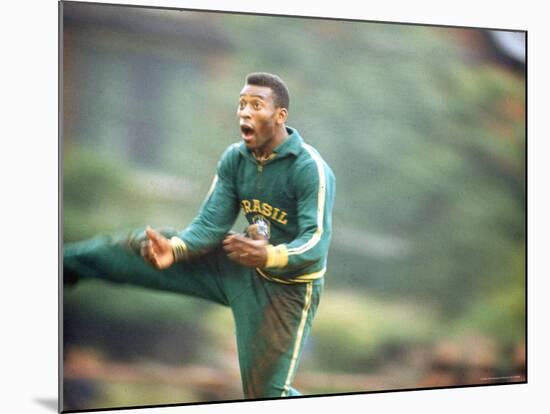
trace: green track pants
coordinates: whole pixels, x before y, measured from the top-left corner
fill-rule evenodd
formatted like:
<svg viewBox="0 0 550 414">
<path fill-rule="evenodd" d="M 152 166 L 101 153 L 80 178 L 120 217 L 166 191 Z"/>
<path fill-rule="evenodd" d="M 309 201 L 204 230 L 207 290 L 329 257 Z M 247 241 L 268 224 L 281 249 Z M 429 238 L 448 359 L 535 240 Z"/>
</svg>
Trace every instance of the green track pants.
<svg viewBox="0 0 550 414">
<path fill-rule="evenodd" d="M 188 263 L 178 263 L 165 270 L 157 270 L 146 263 L 138 253 L 139 241 L 144 238 L 142 229 L 135 232 L 99 236 L 85 241 L 64 245 L 63 275 L 65 280 L 82 280 L 93 278 L 159 290 L 179 293 L 205 299 L 231 308 L 236 326 L 237 346 L 243 389 L 245 398 L 267 398 L 300 395 L 291 385 L 295 374 L 304 342 L 309 333 L 323 286 L 323 279 L 301 284 L 282 284 L 269 281 L 258 275 L 254 269 L 243 267 L 227 258 L 222 249 L 216 249 Z M 172 231 L 162 231 L 167 237 Z"/>
</svg>

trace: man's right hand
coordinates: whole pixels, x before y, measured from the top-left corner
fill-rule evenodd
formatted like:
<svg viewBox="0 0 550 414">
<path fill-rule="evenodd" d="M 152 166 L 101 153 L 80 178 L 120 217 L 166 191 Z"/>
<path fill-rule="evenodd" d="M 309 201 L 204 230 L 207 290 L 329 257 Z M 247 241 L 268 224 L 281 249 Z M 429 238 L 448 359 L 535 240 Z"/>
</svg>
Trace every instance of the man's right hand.
<svg viewBox="0 0 550 414">
<path fill-rule="evenodd" d="M 148 226 L 145 231 L 148 240 L 143 241 L 140 249 L 140 253 L 144 260 L 157 269 L 164 269 L 170 267 L 175 261 L 174 255 L 172 249 L 169 239 L 168 239 Z"/>
</svg>

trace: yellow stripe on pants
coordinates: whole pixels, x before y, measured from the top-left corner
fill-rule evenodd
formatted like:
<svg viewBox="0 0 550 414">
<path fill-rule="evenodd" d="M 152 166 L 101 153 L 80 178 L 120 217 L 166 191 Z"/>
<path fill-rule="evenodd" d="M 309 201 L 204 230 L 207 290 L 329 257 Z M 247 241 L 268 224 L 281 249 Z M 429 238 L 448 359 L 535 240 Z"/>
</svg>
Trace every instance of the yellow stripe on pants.
<svg viewBox="0 0 550 414">
<path fill-rule="evenodd" d="M 283 393 L 282 392 L 281 397 L 287 396 L 290 388 L 290 385 L 293 375 L 300 349 L 303 335 L 306 324 L 308 313 L 311 303 L 313 288 L 312 283 L 308 283 L 307 287 L 304 306 L 300 323 L 298 329 L 292 357 L 289 369 L 285 383 Z"/>
</svg>

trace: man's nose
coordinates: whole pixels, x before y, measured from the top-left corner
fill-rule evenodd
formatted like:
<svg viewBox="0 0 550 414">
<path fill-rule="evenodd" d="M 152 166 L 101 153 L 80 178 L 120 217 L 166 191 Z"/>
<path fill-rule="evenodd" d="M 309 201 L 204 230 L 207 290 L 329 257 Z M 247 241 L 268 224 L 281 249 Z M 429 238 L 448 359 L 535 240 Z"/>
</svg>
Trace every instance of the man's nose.
<svg viewBox="0 0 550 414">
<path fill-rule="evenodd" d="M 249 104 L 238 110 L 238 116 L 241 118 L 250 118 L 250 113 Z"/>
</svg>

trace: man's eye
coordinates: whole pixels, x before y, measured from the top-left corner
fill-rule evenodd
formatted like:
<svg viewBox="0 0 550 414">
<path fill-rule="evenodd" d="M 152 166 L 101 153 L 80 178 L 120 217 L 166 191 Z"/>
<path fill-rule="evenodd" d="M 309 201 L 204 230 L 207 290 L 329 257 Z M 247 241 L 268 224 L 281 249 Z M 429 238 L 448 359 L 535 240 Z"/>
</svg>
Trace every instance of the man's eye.
<svg viewBox="0 0 550 414">
<path fill-rule="evenodd" d="M 254 109 L 260 109 L 261 107 L 261 103 L 259 102 L 255 102 L 253 105 Z"/>
</svg>

